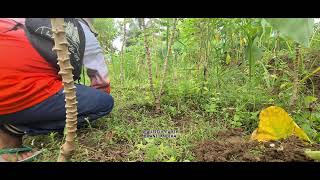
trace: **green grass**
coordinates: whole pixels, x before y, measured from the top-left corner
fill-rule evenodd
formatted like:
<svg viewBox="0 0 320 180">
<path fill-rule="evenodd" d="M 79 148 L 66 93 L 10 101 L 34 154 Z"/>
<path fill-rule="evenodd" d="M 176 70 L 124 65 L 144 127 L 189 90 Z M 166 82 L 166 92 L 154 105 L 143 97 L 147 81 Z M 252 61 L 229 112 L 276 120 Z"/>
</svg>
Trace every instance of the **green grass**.
<svg viewBox="0 0 320 180">
<path fill-rule="evenodd" d="M 187 111 L 182 117 L 175 117 L 166 111 L 157 116 L 153 113 L 153 107 L 149 104 L 145 104 L 139 100 L 143 94 L 138 95 L 137 92 L 126 91 L 119 86 L 114 85 L 112 89 L 112 94 L 115 100 L 115 107 L 111 114 L 94 122 L 88 127 L 78 131 L 77 144 L 76 150 L 73 156 L 73 161 L 191 161 L 194 159 L 192 151 L 194 143 L 212 137 L 216 131 L 223 128 L 222 125 L 217 125 L 214 121 L 207 118 L 201 113 Z M 39 148 L 43 148 L 44 152 L 35 161 L 56 161 L 62 140 L 62 136 L 52 132 L 52 134 L 32 137 L 27 137 L 24 143 Z M 143 130 L 177 130 L 177 138 L 143 138 Z"/>
</svg>

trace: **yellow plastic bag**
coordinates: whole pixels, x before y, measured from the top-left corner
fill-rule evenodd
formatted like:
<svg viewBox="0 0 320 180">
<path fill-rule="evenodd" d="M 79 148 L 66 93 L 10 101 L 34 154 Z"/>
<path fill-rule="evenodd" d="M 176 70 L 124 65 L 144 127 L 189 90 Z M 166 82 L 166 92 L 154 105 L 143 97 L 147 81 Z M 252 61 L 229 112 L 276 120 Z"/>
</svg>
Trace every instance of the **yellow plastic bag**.
<svg viewBox="0 0 320 180">
<path fill-rule="evenodd" d="M 262 111 L 261 112 L 259 116 L 259 124 L 257 129 L 253 132 L 251 136 L 251 140 L 266 141 L 284 139 L 282 138 L 286 138 L 289 136 L 294 135 L 306 141 L 311 142 L 309 138 L 306 134 L 293 120 L 284 109 L 281 108 L 276 106 L 272 106 L 267 108 Z"/>
</svg>

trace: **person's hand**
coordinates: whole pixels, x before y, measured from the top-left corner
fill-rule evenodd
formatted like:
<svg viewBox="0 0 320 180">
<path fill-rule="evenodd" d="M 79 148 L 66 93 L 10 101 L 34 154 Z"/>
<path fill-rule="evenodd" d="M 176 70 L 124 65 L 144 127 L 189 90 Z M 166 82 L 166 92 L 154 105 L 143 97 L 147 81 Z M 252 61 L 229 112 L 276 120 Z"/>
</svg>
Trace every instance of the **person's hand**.
<svg viewBox="0 0 320 180">
<path fill-rule="evenodd" d="M 107 93 L 110 94 L 111 90 L 110 83 L 110 79 L 107 77 L 101 77 L 99 73 L 95 70 L 88 69 L 87 72 L 88 75 L 90 79 L 91 83 L 90 87 L 92 87 Z"/>
<path fill-rule="evenodd" d="M 110 84 L 109 84 L 106 89 L 106 91 L 109 95 L 111 91 L 111 89 Z"/>
<path fill-rule="evenodd" d="M 98 89 L 102 90 L 102 91 L 107 93 L 110 94 L 111 92 L 111 88 L 110 81 L 108 78 L 104 83 L 104 85 L 99 87 Z"/>
<path fill-rule="evenodd" d="M 106 91 L 109 95 L 111 91 L 110 81 L 108 78 L 107 83 Z"/>
</svg>

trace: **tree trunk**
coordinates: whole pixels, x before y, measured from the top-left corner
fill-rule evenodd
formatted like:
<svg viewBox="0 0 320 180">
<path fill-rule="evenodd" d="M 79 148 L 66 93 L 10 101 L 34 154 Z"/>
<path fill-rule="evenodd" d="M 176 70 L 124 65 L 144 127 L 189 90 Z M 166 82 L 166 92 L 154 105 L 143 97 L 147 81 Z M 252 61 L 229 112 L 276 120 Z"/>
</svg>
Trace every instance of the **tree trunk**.
<svg viewBox="0 0 320 180">
<path fill-rule="evenodd" d="M 164 83 L 166 78 L 167 70 L 168 59 L 171 53 L 171 49 L 173 42 L 173 41 L 175 34 L 176 28 L 177 18 L 174 19 L 173 28 L 171 33 L 170 40 L 168 46 L 167 54 L 164 62 L 163 77 L 162 75 L 161 82 L 158 97 L 157 97 L 155 102 L 156 108 L 156 112 L 159 113 L 160 111 L 160 104 Z"/>
<path fill-rule="evenodd" d="M 66 135 L 65 143 L 61 147 L 60 154 L 58 158 L 58 162 L 62 162 L 69 161 L 75 148 L 74 139 L 75 141 L 77 126 L 77 114 L 78 114 L 77 110 L 76 89 L 73 78 L 73 74 L 72 72 L 73 68 L 70 62 L 69 54 L 68 49 L 68 44 L 65 33 L 65 26 L 63 18 L 52 18 L 51 20 L 53 36 L 55 45 L 53 49 L 57 54 L 58 60 L 58 64 L 60 68 L 59 75 L 62 75 L 62 80 L 64 87 L 66 114 L 66 122 L 65 129 L 67 134 Z"/>
<path fill-rule="evenodd" d="M 145 47 L 146 59 L 148 67 L 148 75 L 150 86 L 150 90 L 154 98 L 156 98 L 156 97 L 153 84 L 152 73 L 152 67 L 150 51 L 149 46 L 147 34 L 146 29 L 144 18 L 141 18 L 141 24 L 144 35 L 144 41 Z"/>
</svg>

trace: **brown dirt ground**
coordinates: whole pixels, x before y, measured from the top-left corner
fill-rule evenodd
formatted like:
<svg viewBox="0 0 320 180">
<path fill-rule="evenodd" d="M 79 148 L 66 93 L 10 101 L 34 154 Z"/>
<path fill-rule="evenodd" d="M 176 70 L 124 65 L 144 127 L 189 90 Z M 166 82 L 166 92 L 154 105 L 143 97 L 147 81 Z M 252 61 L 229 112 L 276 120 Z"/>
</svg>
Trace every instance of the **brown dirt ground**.
<svg viewBox="0 0 320 180">
<path fill-rule="evenodd" d="M 304 155 L 304 150 L 307 149 L 316 150 L 320 150 L 320 144 L 314 144 L 312 145 L 306 144 L 296 137 L 293 136 L 283 140 L 270 142 L 261 143 L 254 141 L 249 141 L 242 130 L 243 129 L 231 129 L 224 132 L 219 132 L 217 135 L 217 139 L 213 140 L 208 140 L 197 144 L 193 151 L 194 151 L 196 157 L 196 161 L 213 162 L 278 162 L 307 161 L 314 161 Z"/>
</svg>

